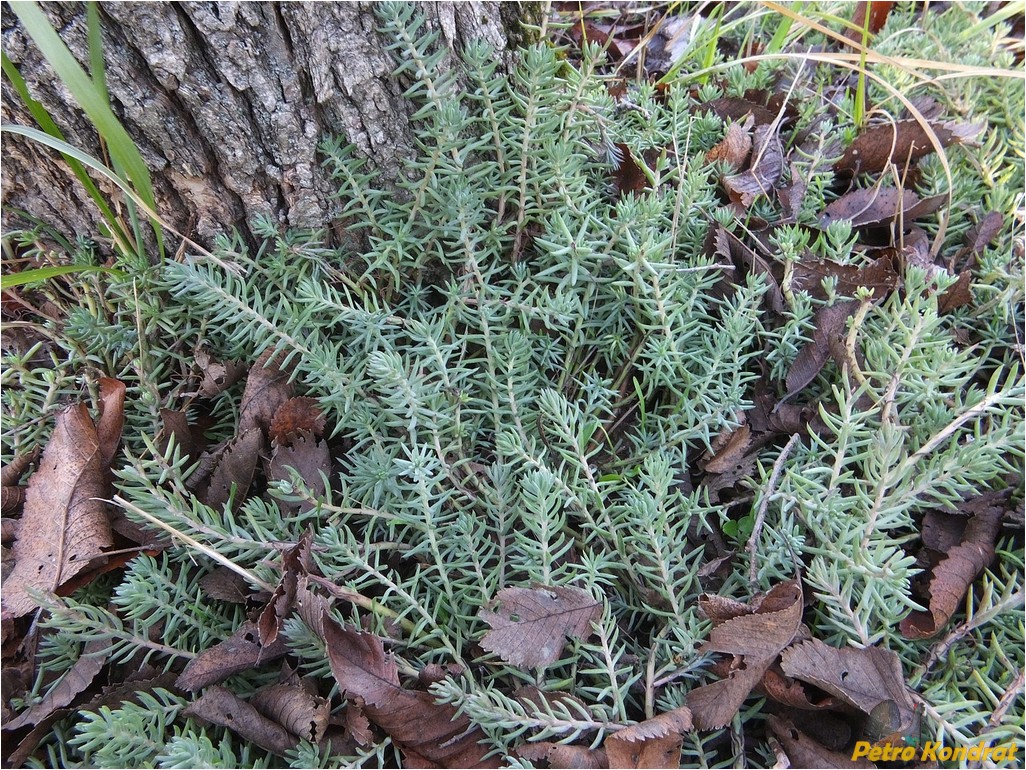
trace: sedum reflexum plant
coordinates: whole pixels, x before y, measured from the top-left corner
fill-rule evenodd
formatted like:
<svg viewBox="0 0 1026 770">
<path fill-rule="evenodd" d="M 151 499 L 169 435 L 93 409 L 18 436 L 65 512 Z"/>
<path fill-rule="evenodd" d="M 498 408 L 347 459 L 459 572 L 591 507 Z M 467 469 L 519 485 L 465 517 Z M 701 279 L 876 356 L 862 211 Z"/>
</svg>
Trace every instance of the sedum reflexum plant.
<svg viewBox="0 0 1026 770">
<path fill-rule="evenodd" d="M 832 302 L 796 292 L 778 315 L 770 315 L 765 276 L 741 275 L 706 243 L 717 226 L 743 237 L 747 225 L 720 199 L 717 168 L 703 157 L 724 135 L 724 122 L 698 103 L 745 92 L 744 77 L 701 89 L 638 87 L 628 107 L 610 96 L 598 76 L 602 52 L 589 46 L 577 68 L 546 44 L 526 49 L 510 77 L 499 73 L 489 48 L 476 43 L 463 52 L 469 89 L 460 92 L 411 5 L 386 3 L 379 11 L 421 134 L 398 189 L 386 188 L 342 139 L 324 143 L 325 161 L 338 181 L 348 245 L 329 249 L 315 234 L 279 233 L 262 223 L 265 243 L 255 255 L 227 239 L 208 257 L 165 263 L 139 285 L 113 283 L 107 300 L 84 305 L 67 320 L 59 345 L 130 384 L 130 410 L 116 488 L 129 518 L 151 526 L 154 518 L 182 539 L 65 599 L 48 598 L 40 678 L 25 705 L 43 698 L 81 656 L 173 671 L 238 628 L 245 608 L 207 596 L 199 580 L 227 563 L 243 570 L 256 588 L 277 583 L 279 551 L 311 530 L 315 565 L 325 580 L 367 601 L 338 602 L 334 616 L 386 639 L 405 679 L 434 662 L 460 671 L 431 686 L 438 700 L 457 706 L 508 762 L 531 766 L 513 752 L 526 738 L 598 746 L 611 731 L 679 706 L 708 676 L 701 648 L 709 629 L 696 604 L 704 590 L 742 599 L 800 573 L 811 604 L 804 618 L 814 636 L 838 647 L 878 645 L 894 650 L 927 706 L 925 726 L 951 743 L 1021 740 L 1021 699 L 994 725 L 986 717 L 1009 680 L 1000 667 L 1022 670 L 1021 542 L 1006 536 L 969 612 L 983 618 L 929 671 L 921 663 L 931 644 L 902 638 L 896 623 L 916 606 L 909 587 L 919 569 L 911 548 L 924 510 L 951 507 L 968 495 L 1021 483 L 1023 378 L 1020 353 L 1008 348 L 1008 323 L 1021 318 L 1021 267 L 1003 256 L 1011 236 L 983 256 L 986 302 L 976 320 L 941 314 L 938 302 L 949 279 L 909 266 L 902 290 L 861 306 L 846 329 L 857 366 L 826 366 L 803 391 L 825 425 L 792 443 L 768 441 L 727 500 L 713 494 L 702 472 L 718 437 L 739 428 L 760 384 L 781 381 L 814 332 L 813 313 Z M 186 483 L 193 468 L 175 445 L 157 449 L 161 405 L 178 405 L 188 383 L 187 351 L 201 344 L 227 358 L 251 361 L 270 349 L 280 352 L 298 390 L 317 399 L 333 434 L 334 462 L 325 493 L 301 474 L 216 509 L 199 502 Z M 120 706 L 75 714 L 58 722 L 44 748 L 61 766 L 265 766 L 282 761 L 228 732 L 183 716 L 190 695 L 158 688 Z M 508 665 L 478 644 L 488 627 L 479 614 L 503 588 L 538 585 L 582 588 L 601 605 L 590 636 L 570 641 L 556 663 L 531 671 Z M 755 697 L 729 729 L 685 737 L 682 766 L 773 763 Z M 8 452 L 40 440 L 36 428 L 21 428 L 26 409 L 70 392 L 66 362 L 42 375 L 12 360 L 24 387 L 4 396 Z M 297 616 L 283 628 L 294 664 L 334 693 L 322 639 Z M 382 765 L 400 761 L 388 740 L 355 753 L 337 754 L 305 742 L 286 758 L 294 767 Z M 810 218 L 829 194 L 830 165 L 820 156 L 807 164 Z M 820 256 L 845 263 L 851 252 L 850 230 L 836 224 L 812 246 Z M 228 390 L 211 407 L 217 439 L 233 435 L 240 392 Z M 278 679 L 276 666 L 236 674 L 227 685 L 244 695 Z M 754 583 L 737 520 L 762 508 L 766 524 L 754 533 Z M 648 189 L 623 194 L 612 181 L 629 151 Z M 523 684 L 572 694 L 574 701 L 525 701 L 513 695 Z M 960 345 L 955 332 L 962 321 L 987 332 L 979 345 Z M 956 657 L 978 656 L 981 681 L 970 685 Z M 798 252 L 785 233 L 772 245 L 782 263 Z M 822 146 L 842 130 L 827 124 Z"/>
</svg>

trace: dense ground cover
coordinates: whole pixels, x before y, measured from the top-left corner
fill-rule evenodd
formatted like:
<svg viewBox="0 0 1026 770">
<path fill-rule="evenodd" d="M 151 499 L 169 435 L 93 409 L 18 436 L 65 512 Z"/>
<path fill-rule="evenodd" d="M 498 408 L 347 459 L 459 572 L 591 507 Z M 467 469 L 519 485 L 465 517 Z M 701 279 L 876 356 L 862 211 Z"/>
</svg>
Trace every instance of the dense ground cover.
<svg viewBox="0 0 1026 770">
<path fill-rule="evenodd" d="M 733 5 L 556 13 L 508 77 L 480 44 L 464 52 L 471 89 L 457 90 L 414 6 L 383 4 L 379 10 L 422 135 L 402 190 L 387 189 L 340 138 L 324 142 L 324 157 L 339 182 L 344 242 L 255 223 L 264 243 L 252 254 L 238 238 L 152 260 L 139 229 L 123 228 L 112 273 L 75 273 L 4 292 L 14 314 L 3 368 L 3 458 L 17 516 L 3 593 L 6 761 L 63 766 L 772 766 L 818 766 L 847 760 L 857 744 L 1023 747 L 1023 95 L 1021 51 L 1000 8 L 904 5 L 852 22 L 853 5 Z M 96 264 L 104 247 L 41 230 L 6 235 L 8 253 L 45 262 Z"/>
</svg>

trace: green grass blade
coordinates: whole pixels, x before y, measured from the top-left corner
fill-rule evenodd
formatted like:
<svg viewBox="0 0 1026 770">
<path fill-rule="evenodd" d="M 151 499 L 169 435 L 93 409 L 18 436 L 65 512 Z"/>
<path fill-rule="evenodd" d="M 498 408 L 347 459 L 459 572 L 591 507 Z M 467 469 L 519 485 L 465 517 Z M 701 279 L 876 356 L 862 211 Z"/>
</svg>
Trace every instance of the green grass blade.
<svg viewBox="0 0 1026 770">
<path fill-rule="evenodd" d="M 101 32 L 98 7 L 96 2 L 91 1 L 87 5 L 87 32 L 90 66 L 90 75 L 105 104 L 110 104 L 109 94 L 106 83 L 105 72 L 105 64 L 102 46 L 102 36 Z"/>
<path fill-rule="evenodd" d="M 129 182 L 95 158 L 75 147 L 42 131 L 29 127 L 17 125 L 4 125 L 0 127 L 0 132 L 6 132 L 28 137 L 71 157 L 102 175 L 116 184 L 132 202 L 141 209 L 145 215 L 154 220 L 155 227 L 160 227 L 162 223 L 158 215 L 150 205 L 140 197 Z"/>
<path fill-rule="evenodd" d="M 17 68 L 4 52 L 0 52 L 0 65 L 23 103 L 41 128 L 48 134 L 61 141 L 66 141 L 64 136 L 45 107 L 31 96 L 25 82 Z M 64 158 L 80 183 L 99 209 L 112 237 L 123 242 L 128 241 L 105 197 L 87 173 L 84 166 L 75 158 L 65 154 Z"/>
<path fill-rule="evenodd" d="M 15 13 L 42 53 L 106 142 L 116 169 L 120 168 L 139 193 L 140 197 L 153 209 L 155 203 L 148 169 L 133 141 L 112 111 L 102 89 L 98 87 L 82 68 L 57 34 L 35 2 L 14 3 L 10 9 Z"/>
<path fill-rule="evenodd" d="M 71 274 L 100 272 L 114 275 L 120 278 L 125 278 L 125 273 L 114 269 L 101 266 L 76 265 L 58 266 L 39 268 L 18 272 L 0 277 L 0 289 L 5 290 L 21 285 L 41 283 L 55 277 Z"/>
<path fill-rule="evenodd" d="M 82 68 L 35 2 L 14 3 L 11 8 L 78 104 L 85 112 L 105 143 L 115 170 L 129 180 L 150 211 L 156 207 L 148 168 L 137 147 L 110 107 L 106 87 L 98 85 Z M 98 12 L 94 11 L 92 22 L 96 29 L 90 33 L 90 51 L 99 46 Z M 163 255 L 163 235 L 158 223 L 153 224 L 159 250 Z M 133 216 L 139 244 L 138 220 Z"/>
</svg>

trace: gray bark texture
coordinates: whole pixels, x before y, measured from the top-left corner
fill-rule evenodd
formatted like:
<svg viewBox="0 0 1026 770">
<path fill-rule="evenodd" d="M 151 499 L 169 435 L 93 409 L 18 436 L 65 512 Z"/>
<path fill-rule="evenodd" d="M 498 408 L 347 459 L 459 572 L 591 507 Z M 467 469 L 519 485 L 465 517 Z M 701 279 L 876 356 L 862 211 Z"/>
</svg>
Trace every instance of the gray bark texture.
<svg viewBox="0 0 1026 770">
<path fill-rule="evenodd" d="M 344 135 L 389 178 L 395 179 L 414 145 L 408 118 L 414 109 L 401 97 L 404 86 L 391 75 L 395 65 L 379 32 L 373 3 L 266 2 L 104 3 L 100 4 L 108 88 L 114 110 L 138 146 L 152 173 L 159 212 L 174 228 L 203 242 L 237 227 L 248 238 L 248 223 L 261 214 L 286 227 L 325 228 L 338 207 L 331 197 L 334 187 L 321 165 L 316 145 L 327 135 Z M 58 154 L 27 139 L 4 135 L 2 189 L 5 230 L 20 224 L 12 210 L 18 208 L 68 234 L 98 235 L 98 213 Z M 487 40 L 505 65 L 524 32 L 520 24 L 539 12 L 538 3 L 434 2 L 420 5 L 430 29 L 441 30 L 438 45 L 449 48 L 446 67 L 457 67 L 462 46 L 475 39 Z M 3 49 L 20 70 L 32 95 L 48 110 L 70 143 L 100 158 L 100 148 L 95 131 L 4 2 L 2 18 Z M 50 21 L 81 64 L 88 62 L 84 3 L 41 3 Z M 0 113 L 4 122 L 35 124 L 4 77 Z"/>
</svg>

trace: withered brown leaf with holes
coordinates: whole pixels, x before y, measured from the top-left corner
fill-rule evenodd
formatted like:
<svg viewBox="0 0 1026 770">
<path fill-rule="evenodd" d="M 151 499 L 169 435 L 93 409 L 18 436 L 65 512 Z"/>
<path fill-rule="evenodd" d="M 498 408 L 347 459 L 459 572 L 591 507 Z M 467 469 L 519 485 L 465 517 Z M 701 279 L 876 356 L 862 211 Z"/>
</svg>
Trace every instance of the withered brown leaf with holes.
<svg viewBox="0 0 1026 770">
<path fill-rule="evenodd" d="M 284 656 L 288 650 L 284 638 L 279 637 L 272 643 L 265 646 L 260 643 L 256 624 L 247 620 L 227 639 L 204 650 L 189 662 L 176 681 L 176 686 L 183 690 L 194 692 L 212 684 L 222 681 L 235 674 L 252 668 L 262 663 L 270 662 Z"/>
<path fill-rule="evenodd" d="M 808 682 L 868 714 L 883 701 L 893 701 L 898 707 L 901 718 L 901 730 L 911 727 L 914 714 L 914 704 L 906 688 L 900 661 L 895 653 L 880 647 L 852 648 L 835 648 L 813 638 L 794 645 L 783 651 L 781 665 L 783 670 L 788 676 Z"/>
<path fill-rule="evenodd" d="M 109 417 L 103 446 L 85 404 L 78 404 L 58 415 L 54 431 L 44 451 L 39 468 L 29 480 L 19 536 L 13 548 L 14 567 L 4 581 L 2 597 L 2 618 L 18 618 L 35 609 L 36 604 L 27 594 L 28 587 L 43 592 L 53 591 L 82 571 L 113 542 L 104 499 L 108 496 L 107 476 L 110 469 L 103 458 L 113 456 L 112 442 L 116 445 L 110 425 L 117 420 Z M 119 402 L 114 398 L 109 402 L 115 410 Z"/>
<path fill-rule="evenodd" d="M 767 723 L 774 735 L 783 746 L 792 767 L 825 768 L 874 768 L 877 766 L 864 759 L 852 760 L 850 753 L 830 750 L 798 730 L 792 722 L 773 715 L 768 715 Z"/>
<path fill-rule="evenodd" d="M 600 617 L 602 610 L 601 603 L 585 590 L 568 586 L 536 586 L 529 588 L 506 588 L 499 592 L 494 603 L 498 611 L 480 609 L 479 616 L 492 627 L 480 641 L 481 647 L 497 654 L 506 662 L 515 666 L 530 667 L 549 665 L 558 659 L 568 637 L 583 638 L 591 633 L 591 624 Z"/>
</svg>

